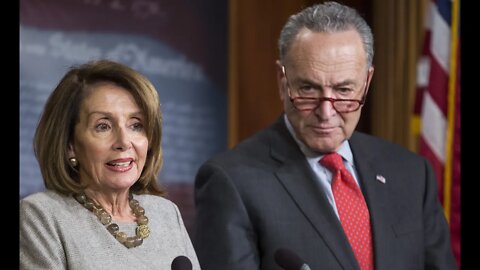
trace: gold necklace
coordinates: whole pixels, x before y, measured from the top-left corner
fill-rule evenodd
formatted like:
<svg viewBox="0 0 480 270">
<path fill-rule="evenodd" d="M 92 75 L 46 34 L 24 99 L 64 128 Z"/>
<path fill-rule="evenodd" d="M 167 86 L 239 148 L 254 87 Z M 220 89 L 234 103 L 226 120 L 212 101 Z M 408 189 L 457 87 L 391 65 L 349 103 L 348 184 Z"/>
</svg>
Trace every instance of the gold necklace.
<svg viewBox="0 0 480 270">
<path fill-rule="evenodd" d="M 148 219 L 146 215 L 145 217 L 145 212 L 144 208 L 140 206 L 138 201 L 134 199 L 131 193 L 129 195 L 129 204 L 136 218 L 137 225 L 136 232 L 135 236 L 128 237 L 126 233 L 119 231 L 119 227 L 116 223 L 112 223 L 112 218 L 110 214 L 100 205 L 96 203 L 88 197 L 83 193 L 74 195 L 74 198 L 87 209 L 95 214 L 103 225 L 105 225 L 107 229 L 117 240 L 128 248 L 131 248 L 139 246 L 143 243 L 143 239 L 147 238 L 150 234 L 150 230 L 148 226 Z"/>
</svg>

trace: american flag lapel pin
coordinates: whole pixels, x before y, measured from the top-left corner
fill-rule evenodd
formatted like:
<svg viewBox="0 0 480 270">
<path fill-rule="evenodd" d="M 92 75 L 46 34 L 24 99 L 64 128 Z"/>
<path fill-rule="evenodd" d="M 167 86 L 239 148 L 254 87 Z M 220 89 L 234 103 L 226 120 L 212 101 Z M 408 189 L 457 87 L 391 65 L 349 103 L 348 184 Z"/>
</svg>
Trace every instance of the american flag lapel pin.
<svg viewBox="0 0 480 270">
<path fill-rule="evenodd" d="M 384 176 L 380 175 L 376 175 L 376 180 L 377 180 L 382 183 L 385 184 L 386 182 L 386 180 Z"/>
</svg>

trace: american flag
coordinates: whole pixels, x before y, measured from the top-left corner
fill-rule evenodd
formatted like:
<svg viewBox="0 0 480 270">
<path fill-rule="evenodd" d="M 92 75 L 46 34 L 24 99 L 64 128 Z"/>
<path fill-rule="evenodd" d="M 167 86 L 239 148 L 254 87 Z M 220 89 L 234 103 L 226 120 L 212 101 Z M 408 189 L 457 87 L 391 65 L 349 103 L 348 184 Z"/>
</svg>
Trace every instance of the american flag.
<svg viewBox="0 0 480 270">
<path fill-rule="evenodd" d="M 450 226 L 451 240 L 454 254 L 460 269 L 460 182 L 460 153 L 461 149 L 460 140 L 460 37 L 459 33 L 460 13 L 460 0 L 431 0 L 429 3 L 422 54 L 417 65 L 417 84 L 413 123 L 418 128 L 413 130 L 419 137 L 418 151 L 430 161 L 434 168 L 438 180 L 439 196 L 444 208 L 445 215 Z"/>
</svg>

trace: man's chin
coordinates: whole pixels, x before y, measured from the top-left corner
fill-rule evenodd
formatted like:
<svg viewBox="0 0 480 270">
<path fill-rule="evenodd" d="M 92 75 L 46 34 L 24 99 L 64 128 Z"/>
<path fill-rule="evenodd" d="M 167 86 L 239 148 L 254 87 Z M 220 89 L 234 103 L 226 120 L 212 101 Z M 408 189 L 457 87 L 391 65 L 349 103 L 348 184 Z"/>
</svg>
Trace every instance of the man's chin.
<svg viewBox="0 0 480 270">
<path fill-rule="evenodd" d="M 311 150 L 321 154 L 326 153 L 334 152 L 337 151 L 341 144 L 342 143 L 337 143 L 333 141 L 329 140 L 328 141 L 322 140 L 323 141 L 318 141 L 311 143 L 307 144 Z"/>
</svg>

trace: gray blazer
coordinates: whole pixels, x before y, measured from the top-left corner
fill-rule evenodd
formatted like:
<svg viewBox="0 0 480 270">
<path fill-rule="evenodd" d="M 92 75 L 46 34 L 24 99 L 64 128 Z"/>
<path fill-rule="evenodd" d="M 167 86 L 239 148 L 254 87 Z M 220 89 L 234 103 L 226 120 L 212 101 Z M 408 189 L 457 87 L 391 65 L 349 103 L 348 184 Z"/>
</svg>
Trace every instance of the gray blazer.
<svg viewBox="0 0 480 270">
<path fill-rule="evenodd" d="M 241 143 L 236 147 L 209 160 L 199 169 L 195 182 L 195 199 L 197 214 L 193 240 L 201 268 L 211 270 L 219 269 L 226 270 L 282 269 L 274 262 L 274 253 L 279 248 L 287 248 L 298 254 L 313 270 L 360 269 L 340 223 L 300 149 L 287 130 L 282 116 L 273 125 Z M 376 270 L 457 269 L 451 250 L 449 231 L 437 194 L 436 181 L 432 168 L 425 159 L 399 146 L 356 131 L 349 141 L 365 198 L 371 215 Z M 385 184 L 376 179 L 379 174 L 386 179 Z"/>
</svg>

